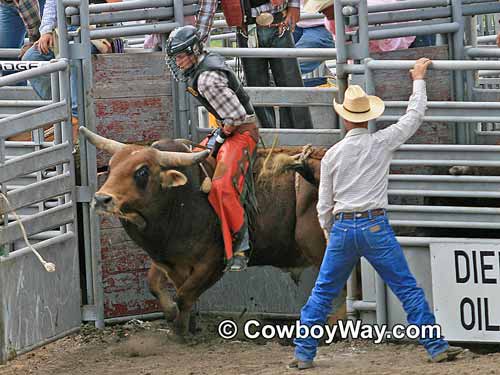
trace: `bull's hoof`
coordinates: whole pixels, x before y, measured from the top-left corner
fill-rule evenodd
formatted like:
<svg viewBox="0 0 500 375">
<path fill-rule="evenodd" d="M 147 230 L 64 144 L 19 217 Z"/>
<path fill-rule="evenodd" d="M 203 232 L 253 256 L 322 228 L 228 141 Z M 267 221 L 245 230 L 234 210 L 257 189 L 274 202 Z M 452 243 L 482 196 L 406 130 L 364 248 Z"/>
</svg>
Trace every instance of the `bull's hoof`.
<svg viewBox="0 0 500 375">
<path fill-rule="evenodd" d="M 166 321 L 168 322 L 172 322 L 176 319 L 179 312 L 177 305 L 178 304 L 173 304 L 168 307 L 164 309 L 164 316 Z"/>
</svg>

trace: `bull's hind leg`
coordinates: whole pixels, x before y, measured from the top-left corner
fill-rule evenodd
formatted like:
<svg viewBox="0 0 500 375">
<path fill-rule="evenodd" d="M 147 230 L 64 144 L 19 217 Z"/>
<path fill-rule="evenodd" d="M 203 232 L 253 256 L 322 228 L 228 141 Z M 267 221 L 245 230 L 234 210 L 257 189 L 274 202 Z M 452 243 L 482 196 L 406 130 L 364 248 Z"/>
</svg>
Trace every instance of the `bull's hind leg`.
<svg viewBox="0 0 500 375">
<path fill-rule="evenodd" d="M 315 186 L 307 182 L 300 175 L 296 174 L 295 189 L 296 187 L 296 214 L 295 241 L 303 256 L 311 263 L 319 268 L 323 259 L 324 250 L 326 246 L 326 242 L 318 221 L 316 208 L 318 191 Z"/>
<path fill-rule="evenodd" d="M 167 321 L 174 321 L 178 315 L 178 311 L 177 304 L 173 300 L 169 292 L 168 287 L 169 280 L 165 271 L 160 267 L 153 262 L 147 277 L 150 290 L 153 295 L 158 299 Z"/>
</svg>

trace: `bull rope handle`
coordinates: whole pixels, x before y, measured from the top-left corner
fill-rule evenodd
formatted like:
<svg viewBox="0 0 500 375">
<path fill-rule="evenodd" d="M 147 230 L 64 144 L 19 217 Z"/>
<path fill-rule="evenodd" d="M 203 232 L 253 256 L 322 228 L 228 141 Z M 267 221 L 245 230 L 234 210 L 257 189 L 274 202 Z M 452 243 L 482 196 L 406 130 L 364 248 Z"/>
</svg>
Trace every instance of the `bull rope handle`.
<svg viewBox="0 0 500 375">
<path fill-rule="evenodd" d="M 28 239 L 26 231 L 24 226 L 22 222 L 17 214 L 15 210 L 12 210 L 10 203 L 8 199 L 4 194 L 0 192 L 0 196 L 6 203 L 8 210 L 12 212 L 16 220 L 20 227 L 25 243 L 29 249 L 33 252 L 44 267 L 47 272 L 55 272 L 56 268 L 55 264 L 50 262 L 45 261 L 41 255 L 38 252 L 31 244 Z"/>
</svg>

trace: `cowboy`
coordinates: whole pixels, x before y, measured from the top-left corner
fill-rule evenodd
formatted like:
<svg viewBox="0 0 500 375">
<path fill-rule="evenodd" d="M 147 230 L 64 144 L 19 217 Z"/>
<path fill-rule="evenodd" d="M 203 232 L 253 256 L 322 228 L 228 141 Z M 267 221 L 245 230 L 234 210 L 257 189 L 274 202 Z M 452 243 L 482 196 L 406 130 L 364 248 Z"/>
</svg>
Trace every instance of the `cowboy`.
<svg viewBox="0 0 500 375">
<path fill-rule="evenodd" d="M 240 271 L 246 269 L 250 247 L 247 216 L 244 207 L 244 202 L 252 193 L 248 187 L 253 185 L 244 180 L 251 178 L 252 174 L 247 172 L 255 152 L 258 136 L 254 110 L 247 95 L 235 74 L 226 64 L 222 55 L 204 52 L 202 42 L 196 28 L 192 26 L 186 26 L 173 30 L 167 42 L 167 62 L 177 80 L 188 81 L 188 90 L 217 120 L 220 129 L 200 143 L 213 149 L 212 154 L 216 153 L 216 166 L 208 199 L 220 219 L 227 262 L 227 270 Z M 214 140 L 223 145 L 219 148 L 214 146 Z"/>
<path fill-rule="evenodd" d="M 331 147 L 322 159 L 318 202 L 317 207 L 319 221 L 327 240 L 327 247 L 317 280 L 308 301 L 301 311 L 301 323 L 308 326 L 324 324 L 331 309 L 331 302 L 339 295 L 353 268 L 362 255 L 368 260 L 402 303 L 409 323 L 420 326 L 435 324 L 435 318 L 430 310 L 422 289 L 418 287 L 386 216 L 389 167 L 395 150 L 411 137 L 423 122 L 427 102 L 425 76 L 431 61 L 421 57 L 410 71 L 413 81 L 413 93 L 409 101 L 407 112 L 396 124 L 374 133 L 368 132 L 368 121 L 378 118 L 384 111 L 384 102 L 376 96 L 367 96 L 360 86 L 350 86 L 346 91 L 343 104 L 334 102 L 335 111 L 343 118 L 347 134 L 343 140 Z M 308 337 L 303 339 L 295 339 L 295 358 L 289 366 L 304 369 L 313 367 L 313 360 L 316 354 L 317 340 Z M 463 349 L 448 346 L 442 338 L 423 338 L 419 339 L 428 352 L 432 361 L 437 362 L 454 359 Z"/>
</svg>

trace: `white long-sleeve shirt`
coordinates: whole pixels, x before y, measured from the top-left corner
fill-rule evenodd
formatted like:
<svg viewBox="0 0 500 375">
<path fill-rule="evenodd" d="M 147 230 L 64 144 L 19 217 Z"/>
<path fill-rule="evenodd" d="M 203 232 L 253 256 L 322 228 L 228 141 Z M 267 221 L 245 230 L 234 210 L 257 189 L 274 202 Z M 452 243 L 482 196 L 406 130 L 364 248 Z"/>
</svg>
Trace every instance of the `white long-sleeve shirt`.
<svg viewBox="0 0 500 375">
<path fill-rule="evenodd" d="M 322 228 L 329 231 L 332 225 L 334 213 L 343 212 L 359 212 L 379 208 L 388 208 L 388 197 L 387 193 L 389 168 L 395 150 L 409 139 L 417 130 L 422 123 L 427 104 L 426 85 L 424 80 L 416 80 L 413 84 L 413 93 L 410 98 L 406 114 L 395 124 L 371 134 L 364 128 L 356 128 L 349 131 L 345 138 L 330 148 L 322 159 L 318 201 L 317 208 L 319 221 Z"/>
<path fill-rule="evenodd" d="M 44 7 L 42 20 L 40 28 L 40 33 L 43 34 L 52 32 L 57 26 L 57 0 L 47 0 Z"/>
</svg>

